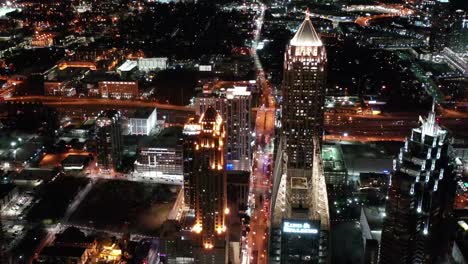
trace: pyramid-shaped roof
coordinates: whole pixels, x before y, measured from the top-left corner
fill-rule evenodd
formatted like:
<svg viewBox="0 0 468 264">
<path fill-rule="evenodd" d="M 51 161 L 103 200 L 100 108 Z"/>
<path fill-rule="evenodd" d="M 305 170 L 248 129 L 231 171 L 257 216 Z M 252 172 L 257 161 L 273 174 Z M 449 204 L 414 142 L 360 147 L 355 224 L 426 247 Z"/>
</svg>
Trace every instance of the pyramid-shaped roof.
<svg viewBox="0 0 468 264">
<path fill-rule="evenodd" d="M 322 46 L 322 43 L 311 22 L 309 16 L 308 12 L 306 12 L 306 17 L 305 19 L 290 42 L 290 45 L 295 46 Z"/>
</svg>

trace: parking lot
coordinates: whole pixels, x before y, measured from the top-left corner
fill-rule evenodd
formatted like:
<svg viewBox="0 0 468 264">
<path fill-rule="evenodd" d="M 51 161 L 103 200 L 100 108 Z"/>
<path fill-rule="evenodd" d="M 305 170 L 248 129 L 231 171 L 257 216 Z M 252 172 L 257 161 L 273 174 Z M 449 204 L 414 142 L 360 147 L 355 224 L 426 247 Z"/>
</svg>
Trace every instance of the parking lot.
<svg viewBox="0 0 468 264">
<path fill-rule="evenodd" d="M 24 194 L 20 194 L 13 199 L 2 209 L 1 214 L 2 218 L 11 219 L 16 219 L 21 220 L 23 219 L 27 209 L 29 209 L 33 203 L 33 196 L 27 193 L 22 193 Z"/>
</svg>

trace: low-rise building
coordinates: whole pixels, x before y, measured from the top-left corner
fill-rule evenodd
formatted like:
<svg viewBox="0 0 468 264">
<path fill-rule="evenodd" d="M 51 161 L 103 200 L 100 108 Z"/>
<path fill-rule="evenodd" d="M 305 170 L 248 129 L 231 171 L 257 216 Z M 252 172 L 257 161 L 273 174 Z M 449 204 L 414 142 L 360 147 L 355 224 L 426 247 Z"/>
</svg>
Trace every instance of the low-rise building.
<svg viewBox="0 0 468 264">
<path fill-rule="evenodd" d="M 64 96 L 68 97 L 75 96 L 76 94 L 76 89 L 73 87 L 69 85 L 71 81 L 45 81 L 44 84 L 44 91 L 45 95 L 58 96 Z"/>
<path fill-rule="evenodd" d="M 144 109 L 139 109 L 135 112 L 129 118 L 129 131 L 131 135 L 150 135 L 150 132 L 156 127 L 157 119 L 157 112 L 156 108 L 142 108 Z"/>
<path fill-rule="evenodd" d="M 39 255 L 38 259 L 38 263 L 64 263 L 81 264 L 85 264 L 89 259 L 91 255 L 91 249 L 84 247 L 76 247 L 48 246 L 43 249 Z"/>
<path fill-rule="evenodd" d="M 83 170 L 88 164 L 90 160 L 90 157 L 86 155 L 69 155 L 61 162 L 62 164 L 62 168 L 65 170 Z"/>
<path fill-rule="evenodd" d="M 139 71 L 146 72 L 157 70 L 163 70 L 167 68 L 167 62 L 168 58 L 166 57 L 158 57 L 154 58 L 140 58 L 138 61 L 138 67 Z"/>
<path fill-rule="evenodd" d="M 138 64 L 136 61 L 130 60 L 126 60 L 122 65 L 117 68 L 117 72 L 118 72 L 120 76 L 124 78 L 127 77 L 133 72 L 137 69 Z"/>
<path fill-rule="evenodd" d="M 134 81 L 101 81 L 98 85 L 99 92 L 102 98 L 125 99 L 130 99 L 137 98 L 139 94 L 138 87 L 138 82 Z"/>
<path fill-rule="evenodd" d="M 43 34 L 38 34 L 33 37 L 31 41 L 31 45 L 34 47 L 49 47 L 53 45 L 54 39 L 54 35 L 50 33 L 41 33 Z"/>
<path fill-rule="evenodd" d="M 149 181 L 156 182 L 164 182 L 174 184 L 182 184 L 183 178 L 183 164 L 182 131 L 182 127 L 170 127 L 165 129 L 156 137 L 150 137 L 140 142 L 139 147 L 137 160 L 135 162 L 135 170 L 132 176 L 137 180 Z"/>
</svg>

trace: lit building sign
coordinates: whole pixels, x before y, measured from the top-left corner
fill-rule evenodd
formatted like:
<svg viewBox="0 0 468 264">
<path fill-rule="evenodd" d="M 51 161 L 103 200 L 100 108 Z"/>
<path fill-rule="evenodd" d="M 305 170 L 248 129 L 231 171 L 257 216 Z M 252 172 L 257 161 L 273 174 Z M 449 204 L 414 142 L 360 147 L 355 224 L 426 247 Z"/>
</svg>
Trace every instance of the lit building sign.
<svg viewBox="0 0 468 264">
<path fill-rule="evenodd" d="M 283 232 L 287 233 L 291 233 L 310 234 L 318 234 L 318 229 L 312 228 L 310 224 L 308 223 L 293 223 L 285 221 L 283 224 Z"/>
</svg>

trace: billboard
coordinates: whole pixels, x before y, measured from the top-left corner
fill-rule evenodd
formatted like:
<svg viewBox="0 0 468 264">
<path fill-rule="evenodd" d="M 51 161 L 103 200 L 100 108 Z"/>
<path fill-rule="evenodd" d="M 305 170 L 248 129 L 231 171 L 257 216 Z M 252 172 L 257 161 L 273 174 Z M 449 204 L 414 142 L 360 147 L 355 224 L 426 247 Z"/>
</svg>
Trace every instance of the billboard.
<svg viewBox="0 0 468 264">
<path fill-rule="evenodd" d="M 319 230 L 316 228 L 312 227 L 312 225 L 308 222 L 300 222 L 296 221 L 294 222 L 288 221 L 284 221 L 283 223 L 283 227 L 282 229 L 284 233 L 288 233 L 307 234 L 318 234 Z"/>
</svg>

